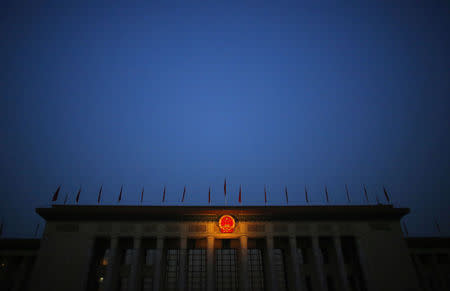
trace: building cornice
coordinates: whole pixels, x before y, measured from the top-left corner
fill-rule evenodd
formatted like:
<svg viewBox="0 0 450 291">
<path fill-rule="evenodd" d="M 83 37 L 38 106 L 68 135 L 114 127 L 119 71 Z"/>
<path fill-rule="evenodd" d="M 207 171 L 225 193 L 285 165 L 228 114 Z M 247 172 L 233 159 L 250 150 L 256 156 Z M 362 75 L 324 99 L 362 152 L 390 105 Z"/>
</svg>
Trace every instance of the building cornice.
<svg viewBox="0 0 450 291">
<path fill-rule="evenodd" d="M 44 208 L 37 208 L 36 212 L 47 221 L 70 221 L 127 220 L 131 221 L 154 220 L 193 221 L 202 221 L 217 220 L 221 215 L 226 214 L 232 215 L 241 221 L 264 221 L 285 220 L 290 221 L 303 220 L 398 220 L 410 212 L 409 208 L 395 208 L 391 205 L 344 206 L 231 206 L 104 206 L 90 205 L 86 206 L 82 205 L 53 205 L 52 207 Z"/>
</svg>

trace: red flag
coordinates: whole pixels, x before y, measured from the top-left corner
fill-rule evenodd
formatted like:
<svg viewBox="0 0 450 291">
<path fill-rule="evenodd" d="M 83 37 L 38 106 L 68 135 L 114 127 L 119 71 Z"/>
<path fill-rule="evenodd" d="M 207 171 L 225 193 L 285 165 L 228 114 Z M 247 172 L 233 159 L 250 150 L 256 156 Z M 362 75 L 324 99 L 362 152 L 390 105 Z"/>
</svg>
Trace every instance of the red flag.
<svg viewBox="0 0 450 291">
<path fill-rule="evenodd" d="M 366 202 L 369 203 L 368 195 L 367 192 L 365 184 L 364 186 L 363 184 L 365 197 L 366 198 Z"/>
<path fill-rule="evenodd" d="M 164 185 L 163 195 L 162 202 L 165 202 L 166 191 L 166 187 Z"/>
<path fill-rule="evenodd" d="M 186 190 L 186 186 L 184 186 L 184 188 L 181 202 L 184 202 Z"/>
<path fill-rule="evenodd" d="M 349 192 L 347 184 L 345 184 L 346 193 L 349 204 L 351 202 L 350 199 Z"/>
<path fill-rule="evenodd" d="M 208 200 L 209 205 L 211 202 L 211 191 L 209 186 Z"/>
<path fill-rule="evenodd" d="M 123 186 L 122 184 L 120 191 L 119 197 L 118 198 L 118 202 L 120 202 L 122 198 L 122 194 Z"/>
<path fill-rule="evenodd" d="M 67 192 L 64 200 L 64 205 L 65 205 L 68 199 L 68 194 Z"/>
<path fill-rule="evenodd" d="M 240 184 L 239 193 L 239 203 L 243 202 L 242 201 L 242 199 L 241 194 L 242 196 L 241 190 L 241 186 Z"/>
<path fill-rule="evenodd" d="M 141 193 L 141 204 L 143 201 L 144 188 L 144 186 Z"/>
<path fill-rule="evenodd" d="M 226 180 L 225 178 L 224 187 L 224 194 L 226 198 Z"/>
<path fill-rule="evenodd" d="M 52 201 L 57 201 L 59 192 L 61 187 L 61 185 L 59 185 L 52 198 Z"/>
<path fill-rule="evenodd" d="M 77 204 L 79 201 L 81 190 L 81 185 L 80 188 L 77 194 L 76 199 Z"/>
<path fill-rule="evenodd" d="M 285 186 L 285 191 L 286 201 L 288 205 L 288 195 L 287 186 Z"/>
<path fill-rule="evenodd" d="M 98 204 L 99 204 L 101 200 L 102 188 L 102 184 L 101 187 L 99 191 L 98 198 Z"/>
<path fill-rule="evenodd" d="M 305 198 L 307 203 L 309 203 L 308 195 L 307 188 L 305 185 Z"/>
<path fill-rule="evenodd" d="M 327 188 L 325 185 L 325 189 L 326 199 L 327 203 L 329 203 L 329 198 Z"/>
<path fill-rule="evenodd" d="M 388 203 L 390 203 L 390 199 L 388 194 L 384 186 L 383 185 L 383 189 L 385 197 Z"/>
<path fill-rule="evenodd" d="M 267 204 L 267 196 L 266 189 L 266 185 L 264 185 L 264 192 L 265 204 Z"/>
</svg>

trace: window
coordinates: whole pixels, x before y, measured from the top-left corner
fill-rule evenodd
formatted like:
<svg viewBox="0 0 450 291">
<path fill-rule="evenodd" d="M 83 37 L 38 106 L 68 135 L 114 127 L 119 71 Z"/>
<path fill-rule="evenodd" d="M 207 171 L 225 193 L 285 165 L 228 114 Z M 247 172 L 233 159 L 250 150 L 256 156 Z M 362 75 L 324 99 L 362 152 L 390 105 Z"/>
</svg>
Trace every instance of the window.
<svg viewBox="0 0 450 291">
<path fill-rule="evenodd" d="M 286 281 L 286 276 L 284 258 L 284 254 L 282 249 L 275 249 L 273 250 L 274 260 L 274 267 L 275 277 L 276 281 L 277 291 L 286 290 L 287 290 Z"/>
<path fill-rule="evenodd" d="M 145 265 L 149 266 L 153 266 L 155 257 L 155 254 L 156 250 L 154 249 L 147 249 L 146 252 L 145 261 Z"/>
<path fill-rule="evenodd" d="M 179 270 L 179 256 L 180 254 L 179 249 L 168 249 L 166 255 L 165 281 L 165 289 L 163 290 L 174 290 L 174 291 L 178 289 L 177 287 Z"/>
<path fill-rule="evenodd" d="M 262 254 L 260 249 L 248 249 L 248 268 L 249 282 L 249 286 L 250 290 L 255 291 L 260 290 L 264 290 L 264 284 L 263 265 Z"/>
<path fill-rule="evenodd" d="M 324 265 L 325 264 L 329 264 L 329 254 L 327 248 L 321 248 L 321 252 Z"/>
<path fill-rule="evenodd" d="M 143 291 L 152 291 L 153 287 L 153 281 L 151 277 L 146 277 L 143 279 L 142 290 Z"/>
<path fill-rule="evenodd" d="M 132 249 L 127 249 L 125 252 L 124 264 L 127 265 L 131 265 L 132 261 L 133 251 Z"/>
<path fill-rule="evenodd" d="M 192 291 L 201 290 L 206 290 L 206 249 L 188 249 L 188 290 L 194 290 Z"/>
<path fill-rule="evenodd" d="M 216 249 L 216 285 L 217 291 L 234 290 L 238 290 L 239 286 L 238 284 L 239 280 L 238 263 L 237 254 L 236 249 Z"/>
<path fill-rule="evenodd" d="M 108 264 L 109 260 L 110 253 L 110 249 L 106 249 L 103 257 L 101 261 L 101 265 L 104 266 L 106 266 Z"/>
<path fill-rule="evenodd" d="M 142 273 L 142 291 L 151 291 L 153 288 L 153 275 L 154 269 L 153 269 L 156 252 L 156 250 L 154 249 L 146 249 L 145 252 L 145 258 Z"/>
<path fill-rule="evenodd" d="M 297 251 L 298 261 L 300 265 L 305 264 L 309 264 L 309 258 L 307 250 L 307 248 L 298 248 Z"/>
</svg>

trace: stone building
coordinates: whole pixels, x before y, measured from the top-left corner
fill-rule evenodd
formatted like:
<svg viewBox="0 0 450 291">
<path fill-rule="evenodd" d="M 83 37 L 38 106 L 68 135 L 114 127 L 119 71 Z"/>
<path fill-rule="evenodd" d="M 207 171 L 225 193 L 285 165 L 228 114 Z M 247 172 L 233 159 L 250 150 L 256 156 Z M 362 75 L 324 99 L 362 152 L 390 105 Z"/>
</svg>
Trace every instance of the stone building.
<svg viewBox="0 0 450 291">
<path fill-rule="evenodd" d="M 404 239 L 399 220 L 410 211 L 406 208 L 396 208 L 391 205 L 350 206 L 98 206 L 54 205 L 48 208 L 37 208 L 37 213 L 47 221 L 42 240 L 28 240 L 28 248 L 14 250 L 14 245 L 0 239 L 0 257 L 7 266 L 0 270 L 0 290 L 71 291 L 230 290 L 300 290 L 311 291 L 449 290 L 449 239 L 425 238 Z"/>
</svg>

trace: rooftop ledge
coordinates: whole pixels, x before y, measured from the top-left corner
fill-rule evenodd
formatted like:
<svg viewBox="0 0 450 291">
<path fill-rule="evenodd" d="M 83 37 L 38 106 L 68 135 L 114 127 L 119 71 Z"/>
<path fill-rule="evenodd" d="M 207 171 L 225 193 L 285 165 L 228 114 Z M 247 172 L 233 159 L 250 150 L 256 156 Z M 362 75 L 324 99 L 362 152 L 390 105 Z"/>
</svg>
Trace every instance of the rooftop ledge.
<svg viewBox="0 0 450 291">
<path fill-rule="evenodd" d="M 51 207 L 43 208 L 37 208 L 36 211 L 41 217 L 48 221 L 69 221 L 67 220 L 78 221 L 117 220 L 182 220 L 214 220 L 224 214 L 229 214 L 234 216 L 239 220 L 297 220 L 301 219 L 318 220 L 398 220 L 410 212 L 410 208 L 396 208 L 391 205 L 387 205 L 335 206 L 331 205 L 327 206 L 115 206 L 107 205 L 103 206 L 99 205 L 52 205 Z"/>
</svg>

